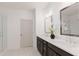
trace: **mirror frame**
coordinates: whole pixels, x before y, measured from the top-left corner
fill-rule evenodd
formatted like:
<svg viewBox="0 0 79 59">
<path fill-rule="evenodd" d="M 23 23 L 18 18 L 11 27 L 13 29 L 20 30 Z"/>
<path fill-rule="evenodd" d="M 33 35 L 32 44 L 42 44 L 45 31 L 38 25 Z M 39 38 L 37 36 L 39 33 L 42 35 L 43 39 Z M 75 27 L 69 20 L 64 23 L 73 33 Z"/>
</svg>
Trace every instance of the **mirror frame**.
<svg viewBox="0 0 79 59">
<path fill-rule="evenodd" d="M 79 3 L 79 2 L 75 2 L 75 3 L 72 4 L 60 10 L 60 35 L 62 35 L 73 36 L 79 37 L 79 35 L 73 34 L 66 34 L 62 33 L 62 17 L 61 12 L 66 9 L 72 6 L 73 5 L 75 5 L 77 3 Z"/>
</svg>

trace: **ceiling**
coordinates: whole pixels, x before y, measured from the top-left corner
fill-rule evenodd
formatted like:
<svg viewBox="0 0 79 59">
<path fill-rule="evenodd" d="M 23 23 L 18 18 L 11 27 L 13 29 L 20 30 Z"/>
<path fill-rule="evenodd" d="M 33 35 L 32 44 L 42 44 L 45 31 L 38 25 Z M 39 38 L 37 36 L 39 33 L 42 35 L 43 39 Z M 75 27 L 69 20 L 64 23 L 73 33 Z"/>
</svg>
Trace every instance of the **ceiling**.
<svg viewBox="0 0 79 59">
<path fill-rule="evenodd" d="M 8 8 L 19 9 L 30 10 L 36 8 L 43 8 L 49 3 L 47 2 L 0 2 L 0 7 L 4 7 Z"/>
</svg>

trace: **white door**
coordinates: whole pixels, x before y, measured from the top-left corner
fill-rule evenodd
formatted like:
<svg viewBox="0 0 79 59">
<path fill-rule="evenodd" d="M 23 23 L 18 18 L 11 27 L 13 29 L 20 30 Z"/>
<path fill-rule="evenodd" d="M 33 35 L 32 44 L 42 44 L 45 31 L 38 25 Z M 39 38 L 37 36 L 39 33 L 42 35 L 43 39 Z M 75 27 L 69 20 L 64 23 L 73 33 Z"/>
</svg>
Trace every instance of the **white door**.
<svg viewBox="0 0 79 59">
<path fill-rule="evenodd" d="M 23 48 L 31 46 L 33 46 L 33 24 L 32 20 L 21 20 L 21 47 Z"/>
<path fill-rule="evenodd" d="M 2 22 L 2 17 L 0 15 L 0 53 L 2 49 L 3 44 L 2 46 L 3 41 L 1 40 L 3 39 L 2 36 L 3 38 L 2 34 L 3 36 L 2 32 L 3 34 L 2 27 L 3 29 L 2 25 L 3 21 Z"/>
</svg>

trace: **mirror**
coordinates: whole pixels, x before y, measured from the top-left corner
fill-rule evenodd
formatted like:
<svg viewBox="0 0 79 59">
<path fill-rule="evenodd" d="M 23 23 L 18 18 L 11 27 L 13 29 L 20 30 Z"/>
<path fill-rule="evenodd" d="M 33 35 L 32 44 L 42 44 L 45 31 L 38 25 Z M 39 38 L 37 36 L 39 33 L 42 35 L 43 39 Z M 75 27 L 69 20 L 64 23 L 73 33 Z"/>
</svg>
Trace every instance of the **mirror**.
<svg viewBox="0 0 79 59">
<path fill-rule="evenodd" d="M 49 28 L 50 30 L 52 23 L 52 16 L 48 16 L 50 17 L 46 17 L 44 20 L 44 23 L 45 27 L 44 25 L 45 33 L 50 33 L 50 32 Z"/>
<path fill-rule="evenodd" d="M 79 3 L 77 3 L 79 2 L 75 3 L 61 10 L 60 11 L 60 25 L 61 23 L 60 28 L 61 35 L 65 35 L 74 36 L 79 36 Z"/>
</svg>

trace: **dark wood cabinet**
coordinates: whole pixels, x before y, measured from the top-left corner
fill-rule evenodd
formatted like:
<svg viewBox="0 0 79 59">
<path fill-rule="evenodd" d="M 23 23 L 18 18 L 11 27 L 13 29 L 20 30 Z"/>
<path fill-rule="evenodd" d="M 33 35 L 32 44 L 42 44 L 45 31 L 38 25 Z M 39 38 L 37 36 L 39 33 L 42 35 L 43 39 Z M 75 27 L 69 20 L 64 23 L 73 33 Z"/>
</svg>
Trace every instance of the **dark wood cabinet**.
<svg viewBox="0 0 79 59">
<path fill-rule="evenodd" d="M 56 51 L 51 50 L 53 49 L 47 48 L 47 56 L 56 56 L 58 55 L 54 52 Z"/>
<path fill-rule="evenodd" d="M 37 38 L 37 46 L 38 50 L 42 56 L 43 52 L 43 42 L 42 44 L 43 40 L 41 40 L 38 36 Z"/>
<path fill-rule="evenodd" d="M 47 44 L 49 44 L 45 41 L 43 41 L 43 54 L 41 55 L 46 56 L 47 54 Z"/>
<path fill-rule="evenodd" d="M 38 51 L 39 51 L 41 55 L 46 56 L 47 52 L 46 54 L 47 48 L 47 42 L 38 37 L 37 38 L 37 45 Z"/>
<path fill-rule="evenodd" d="M 60 48 L 59 48 L 54 45 L 50 43 L 48 43 L 48 47 L 55 51 L 58 55 L 63 56 L 71 56 L 73 55 L 65 51 Z"/>
<path fill-rule="evenodd" d="M 37 37 L 37 48 L 38 50 L 42 56 L 73 56 L 73 55 L 61 49 L 50 43 L 46 41 L 39 37 Z"/>
</svg>

